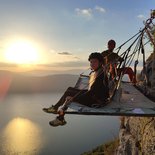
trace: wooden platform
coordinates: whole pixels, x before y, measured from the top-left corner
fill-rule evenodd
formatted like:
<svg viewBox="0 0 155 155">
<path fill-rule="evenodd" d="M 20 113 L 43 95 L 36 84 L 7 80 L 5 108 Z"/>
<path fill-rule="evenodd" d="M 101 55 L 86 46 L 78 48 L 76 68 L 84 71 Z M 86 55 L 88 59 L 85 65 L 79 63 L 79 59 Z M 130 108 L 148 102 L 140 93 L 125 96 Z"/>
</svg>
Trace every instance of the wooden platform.
<svg viewBox="0 0 155 155">
<path fill-rule="evenodd" d="M 109 104 L 104 107 L 100 108 L 92 108 L 81 105 L 77 103 L 71 103 L 71 104 L 66 112 L 66 113 L 71 114 L 93 115 L 102 115 L 121 116 L 140 116 L 151 117 L 155 117 L 155 102 L 152 101 L 145 96 L 130 83 L 124 82 L 122 82 L 121 85 L 122 90 L 121 88 L 119 91 L 121 90 L 122 94 L 119 102 L 116 96 Z M 117 93 L 116 94 L 117 96 Z"/>
</svg>

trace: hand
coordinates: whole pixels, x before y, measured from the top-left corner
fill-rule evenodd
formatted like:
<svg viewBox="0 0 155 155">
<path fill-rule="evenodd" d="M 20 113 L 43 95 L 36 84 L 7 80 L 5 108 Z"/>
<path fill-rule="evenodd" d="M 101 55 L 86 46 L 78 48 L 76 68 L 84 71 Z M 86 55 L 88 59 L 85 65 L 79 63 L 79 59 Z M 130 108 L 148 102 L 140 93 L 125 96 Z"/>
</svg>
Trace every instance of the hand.
<svg viewBox="0 0 155 155">
<path fill-rule="evenodd" d="M 69 96 L 67 96 L 66 99 L 68 102 L 69 100 L 72 101 L 73 97 Z"/>
</svg>

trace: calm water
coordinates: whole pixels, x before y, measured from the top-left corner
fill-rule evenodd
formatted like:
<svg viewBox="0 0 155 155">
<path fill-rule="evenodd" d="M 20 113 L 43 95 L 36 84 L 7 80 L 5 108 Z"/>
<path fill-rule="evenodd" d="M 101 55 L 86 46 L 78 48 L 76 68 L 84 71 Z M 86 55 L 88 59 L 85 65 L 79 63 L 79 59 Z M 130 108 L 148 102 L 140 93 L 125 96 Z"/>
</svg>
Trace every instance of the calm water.
<svg viewBox="0 0 155 155">
<path fill-rule="evenodd" d="M 93 116 L 71 115 L 66 115 L 67 124 L 64 126 L 56 127 L 52 127 L 47 123 L 55 117 L 55 115 L 46 113 L 42 111 L 42 107 L 47 107 L 56 102 L 62 94 L 36 94 L 30 95 L 24 94 L 8 95 L 4 100 L 0 102 L 0 155 L 10 155 L 14 154 L 19 155 L 19 154 L 38 155 L 78 155 L 95 147 L 105 142 L 113 139 L 118 136 L 119 125 L 119 121 L 118 117 L 102 116 Z"/>
</svg>

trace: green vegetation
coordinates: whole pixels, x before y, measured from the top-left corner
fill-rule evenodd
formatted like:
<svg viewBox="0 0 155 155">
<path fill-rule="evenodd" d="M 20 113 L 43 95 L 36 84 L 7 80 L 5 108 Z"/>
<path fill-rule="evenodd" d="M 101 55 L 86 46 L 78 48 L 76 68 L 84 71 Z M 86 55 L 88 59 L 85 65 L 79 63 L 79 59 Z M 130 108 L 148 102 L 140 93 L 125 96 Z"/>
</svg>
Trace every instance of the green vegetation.
<svg viewBox="0 0 155 155">
<path fill-rule="evenodd" d="M 115 154 L 115 152 L 118 146 L 119 142 L 119 140 L 117 139 L 113 140 L 115 141 L 108 142 L 97 147 L 91 151 L 87 152 L 85 152 L 82 154 L 80 155 L 111 155 Z"/>
</svg>

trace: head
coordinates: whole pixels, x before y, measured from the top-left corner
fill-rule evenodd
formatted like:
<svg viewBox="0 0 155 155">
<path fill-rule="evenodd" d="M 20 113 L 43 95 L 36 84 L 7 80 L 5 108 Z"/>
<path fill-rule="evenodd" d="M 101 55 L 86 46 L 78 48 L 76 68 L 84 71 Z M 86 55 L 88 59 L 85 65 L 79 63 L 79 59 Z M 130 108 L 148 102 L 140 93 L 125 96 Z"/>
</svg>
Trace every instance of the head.
<svg viewBox="0 0 155 155">
<path fill-rule="evenodd" d="M 89 59 L 91 69 L 95 71 L 97 70 L 102 66 L 103 62 L 103 58 L 101 54 L 102 53 L 94 52 L 96 53 L 91 53 L 89 56 L 88 61 Z"/>
<path fill-rule="evenodd" d="M 108 43 L 108 49 L 111 51 L 113 51 L 116 45 L 116 42 L 113 40 L 109 40 Z"/>
</svg>

